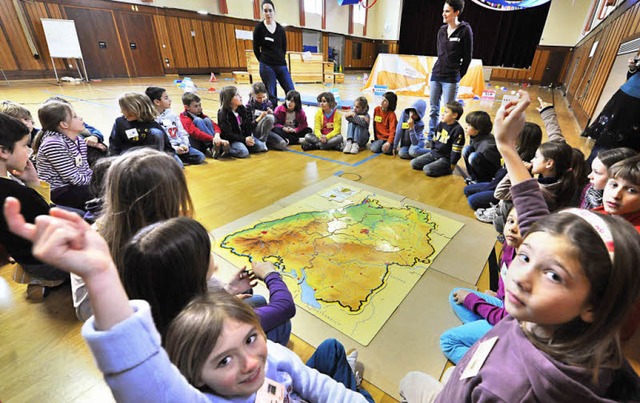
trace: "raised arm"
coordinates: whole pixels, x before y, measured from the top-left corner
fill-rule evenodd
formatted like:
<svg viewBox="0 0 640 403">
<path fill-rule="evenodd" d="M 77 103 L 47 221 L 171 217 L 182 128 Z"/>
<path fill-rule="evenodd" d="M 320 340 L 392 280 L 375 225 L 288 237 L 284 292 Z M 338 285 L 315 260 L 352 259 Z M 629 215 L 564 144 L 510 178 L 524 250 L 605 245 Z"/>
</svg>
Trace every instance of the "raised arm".
<svg viewBox="0 0 640 403">
<path fill-rule="evenodd" d="M 95 318 L 95 322 L 97 330 L 107 330 L 131 316 L 132 310 L 106 243 L 104 239 L 76 214 L 56 208 L 50 209 L 50 215 L 37 216 L 34 224 L 27 223 L 20 212 L 20 202 L 14 198 L 7 198 L 4 207 L 4 212 L 8 226 L 11 231 L 33 243 L 33 255 L 40 260 L 58 268 L 79 275 L 84 279 L 91 298 L 91 302 Z"/>
<path fill-rule="evenodd" d="M 499 109 L 496 115 L 494 126 L 497 147 L 504 160 L 512 185 L 522 182 L 531 178 L 528 170 L 519 155 L 516 148 L 519 135 L 525 124 L 525 111 L 531 101 L 528 93 L 522 90 L 518 92 L 520 98 L 516 101 L 511 101 Z"/>
</svg>

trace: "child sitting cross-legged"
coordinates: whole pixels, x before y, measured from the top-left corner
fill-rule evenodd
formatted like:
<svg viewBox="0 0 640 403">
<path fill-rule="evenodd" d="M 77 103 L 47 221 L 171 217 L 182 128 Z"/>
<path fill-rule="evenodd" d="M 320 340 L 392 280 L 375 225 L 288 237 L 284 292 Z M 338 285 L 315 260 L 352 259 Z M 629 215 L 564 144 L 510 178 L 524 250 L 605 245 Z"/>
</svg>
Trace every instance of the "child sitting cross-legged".
<svg viewBox="0 0 640 403">
<path fill-rule="evenodd" d="M 360 96 L 354 102 L 354 109 L 346 114 L 345 117 L 348 123 L 347 138 L 343 151 L 344 153 L 357 154 L 361 148 L 366 148 L 370 136 L 369 129 L 370 118 L 368 112 L 369 108 L 367 98 Z"/>
<path fill-rule="evenodd" d="M 50 184 L 51 188 L 51 200 L 56 204 L 73 208 L 83 210 L 86 202 L 92 198 L 88 186 L 93 175 L 87 159 L 87 146 L 84 140 L 80 135 L 85 129 L 82 118 L 78 116 L 69 104 L 56 101 L 44 103 L 38 110 L 38 116 L 43 130 L 34 141 L 38 173 L 40 179 Z"/>
<path fill-rule="evenodd" d="M 393 148 L 395 133 L 398 122 L 395 112 L 397 104 L 397 95 L 392 92 L 386 92 L 383 97 L 380 105 L 375 107 L 373 115 L 374 124 L 373 125 L 374 139 L 371 144 L 370 148 L 372 153 L 383 153 L 389 155 L 393 155 Z"/>
<path fill-rule="evenodd" d="M 253 119 L 253 123 L 255 127 L 253 133 L 258 139 L 266 144 L 268 149 L 273 149 L 281 151 L 285 150 L 287 145 L 287 140 L 279 134 L 273 131 L 275 120 L 272 102 L 269 99 L 265 85 L 261 82 L 256 82 L 252 84 L 249 102 L 245 105 Z"/>
<path fill-rule="evenodd" d="M 249 111 L 242 103 L 242 98 L 236 86 L 226 86 L 221 89 L 220 94 L 220 108 L 218 112 L 218 121 L 221 131 L 221 138 L 229 142 L 230 146 L 221 156 L 226 156 L 238 158 L 245 158 L 249 156 L 249 153 L 258 153 L 268 151 L 266 144 L 254 136 L 255 122 Z"/>
<path fill-rule="evenodd" d="M 164 152 L 172 156 L 181 167 L 183 163 L 177 157 L 165 130 L 156 120 L 157 112 L 149 97 L 143 94 L 129 92 L 124 94 L 119 98 L 118 102 L 122 112 L 122 116 L 118 117 L 114 123 L 110 137 L 110 151 L 111 155 L 120 155 L 129 149 L 140 147 L 147 147 Z"/>
<path fill-rule="evenodd" d="M 429 151 L 425 146 L 425 139 L 423 134 L 424 126 L 423 118 L 426 110 L 426 104 L 424 100 L 419 99 L 414 102 L 412 106 L 404 110 L 398 122 L 394 138 L 393 147 L 394 152 L 402 159 L 410 159 L 424 154 Z"/>
<path fill-rule="evenodd" d="M 470 138 L 470 144 L 463 148 L 462 154 L 469 177 L 465 178 L 465 182 L 469 184 L 481 182 L 489 182 L 494 178 L 496 173 L 501 166 L 501 157 L 497 149 L 494 137 L 491 133 L 492 127 L 492 123 L 489 114 L 483 111 L 474 111 L 465 116 L 466 128 L 466 133 Z"/>
<path fill-rule="evenodd" d="M 185 92 L 181 99 L 185 110 L 180 115 L 180 120 L 184 128 L 189 135 L 190 145 L 199 151 L 204 154 L 207 150 L 211 151 L 213 158 L 218 158 L 224 150 L 228 150 L 229 146 L 229 142 L 220 138 L 220 127 L 207 116 L 203 111 L 201 99 L 197 94 L 190 92 Z"/>
<path fill-rule="evenodd" d="M 144 91 L 153 104 L 158 114 L 156 120 L 165 130 L 172 146 L 181 162 L 189 164 L 201 164 L 205 159 L 204 153 L 195 148 L 190 146 L 190 138 L 188 134 L 185 130 L 178 116 L 171 109 L 171 100 L 168 94 L 164 88 L 156 87 L 149 87 Z"/>
<path fill-rule="evenodd" d="M 337 109 L 337 105 L 334 95 L 330 92 L 324 92 L 318 95 L 317 100 L 319 104 L 319 108 L 315 115 L 313 132 L 306 135 L 300 142 L 302 150 L 306 151 L 319 149 L 324 150 L 342 150 L 343 138 L 341 133 L 342 127 L 342 115 Z"/>
<path fill-rule="evenodd" d="M 432 147 L 425 154 L 415 158 L 411 162 L 412 169 L 423 170 L 427 176 L 436 177 L 452 174 L 459 159 L 465 142 L 464 131 L 462 127 L 458 122 L 463 113 L 463 107 L 457 102 L 452 102 L 445 106 L 444 114 L 441 121 L 436 128 L 436 133 Z"/>
<path fill-rule="evenodd" d="M 298 91 L 292 90 L 287 93 L 285 103 L 277 107 L 274 112 L 275 122 L 273 132 L 286 139 L 292 145 L 299 144 L 300 140 L 313 131 L 308 125 L 307 117 L 302 106 L 300 94 Z"/>
<path fill-rule="evenodd" d="M 235 296 L 219 291 L 202 294 L 190 302 L 169 325 L 163 347 L 160 336 L 154 325 L 149 304 L 142 300 L 129 301 L 105 241 L 79 217 L 54 208 L 49 216 L 38 217 L 35 225 L 26 223 L 20 213 L 20 203 L 10 198 L 5 204 L 5 214 L 11 230 L 32 242 L 38 257 L 49 263 L 83 277 L 91 296 L 94 315 L 83 327 L 82 332 L 117 401 L 253 402 L 272 401 L 274 394 L 281 396 L 282 401 L 339 402 L 374 402 L 368 392 L 357 387 L 355 375 L 349 366 L 342 344 L 334 340 L 323 343 L 307 364 L 315 366 L 318 370 L 304 364 L 297 355 L 283 346 L 268 341 L 253 310 Z"/>
</svg>

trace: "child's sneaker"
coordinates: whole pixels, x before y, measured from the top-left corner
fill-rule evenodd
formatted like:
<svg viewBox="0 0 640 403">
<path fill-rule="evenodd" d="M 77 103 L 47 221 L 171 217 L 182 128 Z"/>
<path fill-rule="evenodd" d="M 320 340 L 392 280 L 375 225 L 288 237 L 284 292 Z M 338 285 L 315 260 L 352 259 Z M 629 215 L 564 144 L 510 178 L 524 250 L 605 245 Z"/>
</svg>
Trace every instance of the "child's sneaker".
<svg viewBox="0 0 640 403">
<path fill-rule="evenodd" d="M 219 143 L 219 145 L 214 145 L 213 147 L 212 158 L 215 159 L 219 159 L 222 154 L 222 147 Z"/>
<path fill-rule="evenodd" d="M 470 177 L 466 177 L 464 180 L 467 186 L 468 185 L 475 184 L 478 182 L 474 180 L 474 179 Z"/>
<path fill-rule="evenodd" d="M 315 145 L 305 141 L 306 142 L 301 142 L 301 148 L 303 151 L 307 151 L 316 149 L 317 148 Z"/>
<path fill-rule="evenodd" d="M 485 223 L 493 223 L 493 221 L 496 216 L 496 208 L 488 208 L 483 210 L 479 209 L 475 211 L 475 215 L 478 220 Z"/>
<path fill-rule="evenodd" d="M 356 371 L 356 365 L 358 357 L 358 350 L 356 349 L 352 349 L 347 352 L 346 358 L 349 365 L 351 369 L 355 374 Z"/>
<path fill-rule="evenodd" d="M 343 152 L 343 153 L 347 154 L 351 153 L 351 149 L 353 142 L 349 141 L 344 145 Z"/>
<path fill-rule="evenodd" d="M 352 146 L 351 144 L 350 153 L 353 154 L 357 154 L 359 151 L 359 144 L 357 142 L 353 142 Z"/>
</svg>

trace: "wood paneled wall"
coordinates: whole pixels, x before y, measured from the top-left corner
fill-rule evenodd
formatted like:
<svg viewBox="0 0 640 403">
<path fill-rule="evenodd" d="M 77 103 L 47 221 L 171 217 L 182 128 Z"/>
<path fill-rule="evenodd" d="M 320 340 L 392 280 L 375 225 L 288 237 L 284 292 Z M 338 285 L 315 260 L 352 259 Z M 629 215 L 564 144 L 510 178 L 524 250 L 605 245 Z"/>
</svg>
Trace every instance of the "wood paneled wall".
<svg viewBox="0 0 640 403">
<path fill-rule="evenodd" d="M 0 66 L 10 79 L 54 77 L 40 18 L 54 18 L 69 19 L 81 15 L 99 23 L 100 27 L 95 27 L 89 32 L 84 32 L 89 24 L 80 21 L 76 23 L 85 59 L 91 78 L 128 76 L 132 77 L 163 74 L 205 74 L 211 71 L 229 71 L 246 69 L 245 50 L 252 48 L 252 41 L 236 39 L 235 29 L 252 31 L 256 22 L 222 16 L 202 15 L 190 11 L 135 5 L 103 0 L 19 0 L 40 57 L 36 59 L 31 53 L 24 34 L 19 24 L 12 0 L 0 0 Z M 377 54 L 376 45 L 383 42 L 346 36 L 345 41 L 345 68 L 371 68 Z M 286 27 L 288 51 L 302 51 L 302 28 Z M 61 75 L 75 74 L 75 60 L 53 59 Z M 354 60 L 351 48 L 354 41 L 362 45 L 361 58 Z M 102 40 L 103 32 L 111 32 L 107 49 L 98 49 L 98 42 Z M 323 52 L 327 58 L 328 41 L 323 32 Z M 397 42 L 384 41 L 389 44 L 390 52 L 397 51 Z M 127 23 L 139 23 L 146 26 L 127 27 Z M 114 65 L 113 60 L 124 60 L 117 69 Z M 131 49 L 130 42 L 138 43 L 138 49 Z"/>
<path fill-rule="evenodd" d="M 640 2 L 636 0 L 627 0 L 621 5 L 590 33 L 578 43 L 569 56 L 562 80 L 565 87 L 568 101 L 581 127 L 584 128 L 592 117 L 612 68 L 620 44 L 640 35 Z M 589 57 L 593 45 L 596 41 L 599 43 L 593 56 Z"/>
<path fill-rule="evenodd" d="M 371 68 L 377 55 L 375 42 L 371 41 L 347 37 L 345 38 L 344 59 L 344 69 L 367 69 Z M 355 44 L 359 44 L 361 47 L 360 58 L 354 58 L 354 48 Z"/>
<path fill-rule="evenodd" d="M 497 67 L 493 68 L 490 79 L 504 81 L 546 85 L 560 83 L 569 58 L 567 57 L 570 52 L 570 48 L 566 47 L 561 47 L 539 46 L 535 52 L 531 67 L 527 69 L 505 68 L 501 68 Z"/>
</svg>

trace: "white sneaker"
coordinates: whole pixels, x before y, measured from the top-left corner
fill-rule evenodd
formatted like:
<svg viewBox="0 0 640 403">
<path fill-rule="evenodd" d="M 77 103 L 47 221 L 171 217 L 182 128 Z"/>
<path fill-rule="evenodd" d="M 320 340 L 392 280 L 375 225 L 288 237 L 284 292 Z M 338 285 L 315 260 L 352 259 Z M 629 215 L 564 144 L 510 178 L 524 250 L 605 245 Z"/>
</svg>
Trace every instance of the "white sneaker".
<svg viewBox="0 0 640 403">
<path fill-rule="evenodd" d="M 351 146 L 350 153 L 353 154 L 357 154 L 359 151 L 359 147 L 358 143 L 354 141 Z"/>
<path fill-rule="evenodd" d="M 497 211 L 497 207 L 493 207 L 495 208 L 487 208 L 483 210 L 479 209 L 475 211 L 475 215 L 478 220 L 485 223 L 493 223 L 494 218 L 496 217 Z"/>
<path fill-rule="evenodd" d="M 348 154 L 351 152 L 351 148 L 353 143 L 351 142 L 346 142 L 343 149 L 343 153 Z"/>
</svg>

